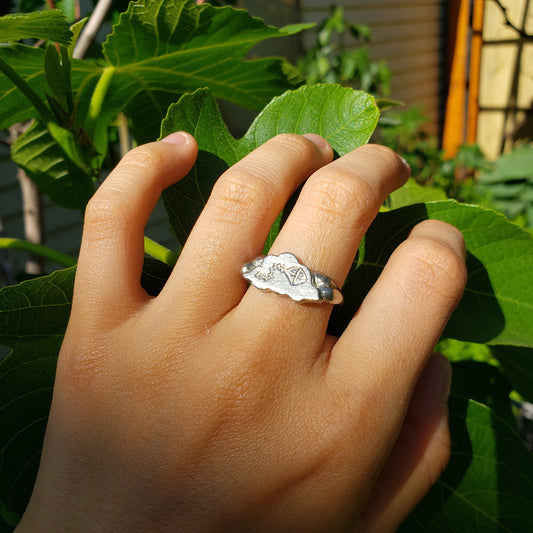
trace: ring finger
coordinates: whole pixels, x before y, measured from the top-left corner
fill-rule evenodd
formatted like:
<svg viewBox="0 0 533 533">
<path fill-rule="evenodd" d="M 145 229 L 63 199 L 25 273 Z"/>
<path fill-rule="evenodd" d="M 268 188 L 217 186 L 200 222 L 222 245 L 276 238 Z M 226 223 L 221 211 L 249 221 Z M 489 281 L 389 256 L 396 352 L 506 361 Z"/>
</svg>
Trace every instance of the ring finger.
<svg viewBox="0 0 533 533">
<path fill-rule="evenodd" d="M 367 145 L 359 148 L 315 172 L 306 183 L 292 212 L 273 245 L 269 253 L 275 255 L 285 252 L 291 252 L 311 270 L 327 275 L 340 287 L 344 282 L 349 271 L 362 238 L 388 194 L 402 185 L 407 180 L 410 170 L 406 163 L 389 149 L 374 145 Z M 283 323 L 282 313 L 289 313 L 291 330 L 300 325 L 313 334 L 304 337 L 318 348 L 321 347 L 332 305 L 302 305 L 287 298 L 269 294 L 251 287 L 238 309 L 248 316 L 259 308 L 264 315 L 280 317 L 279 323 Z"/>
</svg>

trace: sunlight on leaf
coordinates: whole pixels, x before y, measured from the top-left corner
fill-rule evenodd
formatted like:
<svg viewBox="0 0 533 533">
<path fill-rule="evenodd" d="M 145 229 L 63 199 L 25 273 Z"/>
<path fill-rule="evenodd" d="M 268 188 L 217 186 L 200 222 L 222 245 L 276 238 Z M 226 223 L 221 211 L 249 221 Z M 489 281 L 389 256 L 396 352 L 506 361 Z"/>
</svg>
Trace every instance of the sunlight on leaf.
<svg viewBox="0 0 533 533">
<path fill-rule="evenodd" d="M 368 94 L 348 88 L 325 84 L 303 87 L 286 93 L 272 100 L 259 115 L 242 139 L 238 140 L 232 137 L 223 121 L 214 97 L 206 90 L 199 90 L 192 94 L 186 95 L 176 104 L 172 106 L 162 124 L 161 135 L 165 136 L 173 131 L 184 130 L 194 135 L 198 143 L 200 152 L 196 164 L 187 177 L 165 191 L 163 196 L 171 224 L 180 242 L 184 242 L 205 204 L 216 179 L 229 167 L 269 139 L 280 133 L 316 133 L 325 137 L 337 153 L 343 154 L 367 142 L 374 130 L 379 114 L 374 98 Z"/>
<path fill-rule="evenodd" d="M 494 211 L 449 200 L 409 206 L 389 212 L 379 214 L 367 233 L 357 262 L 343 289 L 346 304 L 334 310 L 335 332 L 342 331 L 383 269 L 389 257 L 399 244 L 404 241 L 415 224 L 427 219 L 438 219 L 452 224 L 462 232 L 466 243 L 468 279 L 465 292 L 445 331 L 444 336 L 470 342 L 527 346 L 533 347 L 533 281 L 533 236 L 510 222 L 502 215 Z"/>
</svg>

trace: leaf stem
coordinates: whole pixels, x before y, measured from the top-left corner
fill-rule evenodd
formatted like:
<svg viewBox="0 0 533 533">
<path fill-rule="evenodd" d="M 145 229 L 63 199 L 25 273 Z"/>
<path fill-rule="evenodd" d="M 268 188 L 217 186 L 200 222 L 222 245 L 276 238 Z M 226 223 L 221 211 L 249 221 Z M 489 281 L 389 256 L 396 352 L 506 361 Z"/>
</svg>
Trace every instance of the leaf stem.
<svg viewBox="0 0 533 533">
<path fill-rule="evenodd" d="M 89 137 L 93 139 L 95 131 L 96 125 L 99 118 L 107 92 L 111 83 L 112 78 L 115 71 L 115 66 L 106 66 L 103 70 L 99 80 L 97 83 L 90 101 L 87 116 L 85 122 L 85 130 Z"/>
<path fill-rule="evenodd" d="M 145 236 L 144 239 L 144 246 L 146 254 L 147 254 L 171 267 L 173 267 L 177 261 L 178 255 L 170 250 L 149 238 Z"/>
<path fill-rule="evenodd" d="M 29 252 L 40 255 L 54 262 L 67 267 L 76 266 L 76 260 L 68 255 L 62 253 L 46 246 L 30 242 L 26 240 L 13 238 L 0 238 L 0 248 L 7 249 L 15 249 Z"/>
<path fill-rule="evenodd" d="M 35 108 L 46 125 L 54 121 L 51 113 L 48 108 L 40 97 L 18 73 L 6 62 L 0 57 L 0 71 L 4 73 L 15 85 L 19 89 Z"/>
</svg>

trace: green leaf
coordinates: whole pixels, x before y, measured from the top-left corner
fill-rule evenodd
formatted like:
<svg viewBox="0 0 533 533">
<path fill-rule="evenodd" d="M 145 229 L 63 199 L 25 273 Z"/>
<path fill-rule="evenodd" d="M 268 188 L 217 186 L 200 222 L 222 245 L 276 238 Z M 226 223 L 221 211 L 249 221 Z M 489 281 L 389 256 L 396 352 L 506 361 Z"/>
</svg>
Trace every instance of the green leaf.
<svg viewBox="0 0 533 533">
<path fill-rule="evenodd" d="M 72 114 L 74 107 L 72 95 L 70 68 L 70 62 L 66 47 L 62 47 L 59 53 L 54 46 L 47 46 L 45 57 L 45 78 L 49 87 L 59 103 L 68 115 Z"/>
<path fill-rule="evenodd" d="M 411 178 L 399 189 L 390 194 L 388 199 L 386 205 L 390 210 L 397 209 L 401 207 L 418 203 L 423 203 L 433 201 L 441 201 L 447 199 L 446 194 L 440 189 L 422 186 L 418 184 L 415 180 Z"/>
<path fill-rule="evenodd" d="M 525 145 L 518 148 L 509 154 L 505 154 L 499 157 L 489 171 L 484 172 L 480 177 L 480 183 L 487 184 L 498 182 L 502 182 L 519 179 L 524 179 L 533 183 L 533 146 L 529 145 Z"/>
<path fill-rule="evenodd" d="M 500 364 L 505 374 L 512 384 L 515 389 L 519 392 L 526 401 L 533 403 L 533 349 L 521 347 L 496 345 L 491 347 L 491 351 Z"/>
<path fill-rule="evenodd" d="M 12 353 L 0 362 L 0 464 L 0 502 L 11 511 L 22 514 L 29 499 L 38 467 L 41 449 L 52 393 L 57 356 L 67 324 L 70 312 L 75 268 L 59 271 L 51 275 L 0 289 L 0 344 L 12 347 Z"/>
<path fill-rule="evenodd" d="M 479 362 L 496 363 L 496 361 L 492 355 L 489 346 L 485 344 L 471 343 L 448 338 L 440 340 L 435 348 L 435 351 L 443 353 L 452 362 L 474 361 Z"/>
<path fill-rule="evenodd" d="M 512 411 L 510 397 L 512 387 L 510 382 L 497 366 L 485 362 L 467 361 L 452 362 L 452 382 L 450 394 L 454 397 L 466 400 L 473 400 L 490 408 L 496 416 L 507 423 L 512 430 L 517 430 L 516 420 Z"/>
<path fill-rule="evenodd" d="M 6 43 L 29 38 L 49 40 L 63 44 L 68 45 L 72 36 L 69 26 L 61 10 L 55 9 L 30 13 L 19 13 L 6 15 L 0 18 L 0 43 Z"/>
<path fill-rule="evenodd" d="M 40 97 L 44 99 L 47 86 L 44 74 L 45 50 L 18 44 L 6 46 L 0 46 L 0 58 L 10 65 L 30 86 Z M 24 121 L 38 116 L 33 106 L 6 76 L 0 76 L 0 129 L 4 129 L 15 123 Z M 72 89 L 78 93 L 80 99 L 81 115 L 87 107 L 93 90 L 102 72 L 102 67 L 87 61 L 73 60 L 72 65 Z"/>
<path fill-rule="evenodd" d="M 303 86 L 274 99 L 259 115 L 243 138 L 239 140 L 232 137 L 225 126 L 214 98 L 207 90 L 200 90 L 182 97 L 179 102 L 170 108 L 161 128 L 162 137 L 176 130 L 184 130 L 194 135 L 198 142 L 200 151 L 196 164 L 187 177 L 165 191 L 163 196 L 171 224 L 180 242 L 184 242 L 207 200 L 213 185 L 222 172 L 260 145 L 277 134 L 287 132 L 301 134 L 312 132 L 323 135 L 340 155 L 345 153 L 368 141 L 376 125 L 379 113 L 373 97 L 365 93 L 333 85 Z"/>
<path fill-rule="evenodd" d="M 78 163 L 71 160 L 52 137 L 47 129 L 42 126 L 39 122 L 35 122 L 12 144 L 12 160 L 23 168 L 33 182 L 56 203 L 65 207 L 82 210 L 92 194 L 93 189 L 90 168 L 84 172 Z"/>
<path fill-rule="evenodd" d="M 141 281 L 141 285 L 148 294 L 152 296 L 156 296 L 160 293 L 172 271 L 172 268 L 166 264 L 160 261 L 147 256 L 145 256 L 143 266 Z"/>
<path fill-rule="evenodd" d="M 8 510 L 4 504 L 0 500 L 0 518 L 4 521 L 7 526 L 10 526 L 9 531 L 17 525 L 20 520 L 20 516 L 18 514 Z M 3 523 L 0 521 L 0 532 L 4 531 Z"/>
<path fill-rule="evenodd" d="M 105 61 L 95 64 L 85 61 L 72 60 L 72 86 L 79 104 L 76 114 L 79 124 L 84 124 L 88 113 L 88 133 L 99 137 L 93 140 L 104 157 L 106 148 L 100 141 L 106 139 L 105 131 L 118 112 L 124 111 L 133 122 L 133 130 L 142 143 L 157 137 L 161 121 L 170 103 L 189 90 L 205 86 L 210 87 L 214 95 L 257 110 L 274 96 L 294 85 L 294 70 L 285 60 L 272 58 L 245 61 L 245 56 L 253 46 L 266 39 L 289 35 L 307 26 L 297 25 L 278 30 L 249 15 L 244 11 L 231 8 L 214 8 L 208 4 L 197 5 L 191 0 L 148 0 L 132 3 L 116 24 L 103 49 Z M 43 78 L 43 52 L 24 45 L 0 46 L 0 57 L 24 79 L 40 98 L 44 99 L 46 84 Z M 0 77 L 0 129 L 37 116 L 34 108 L 8 78 Z M 107 83 L 99 84 L 104 76 Z M 98 86 L 98 94 L 93 93 Z"/>
<path fill-rule="evenodd" d="M 291 87 L 294 70 L 285 60 L 273 58 L 243 60 L 251 48 L 265 39 L 287 36 L 307 26 L 297 25 L 280 30 L 266 25 L 259 19 L 251 17 L 247 12 L 229 7 L 214 8 L 208 4 L 197 5 L 191 0 L 147 0 L 132 3 L 122 15 L 104 45 L 105 63 L 98 65 L 85 61 L 72 61 L 72 88 L 80 92 L 81 110 L 87 108 L 95 85 L 105 67 L 115 67 L 100 119 L 108 124 L 118 112 L 125 110 L 137 126 L 155 138 L 170 101 L 174 101 L 185 92 L 208 86 L 216 96 L 253 109 L 259 109 L 273 97 Z M 42 51 L 22 45 L 0 47 L 0 54 L 42 97 L 45 85 L 42 78 L 43 62 Z M 18 93 L 9 80 L 0 77 L 0 128 L 34 117 L 35 112 L 22 95 Z M 148 102 L 151 109 L 150 115 L 141 113 Z"/>
<path fill-rule="evenodd" d="M 401 527 L 400 533 L 494 533 L 506 532 L 513 533 L 533 531 L 533 456 L 526 448 L 515 430 L 485 405 L 472 400 L 451 396 L 449 402 L 450 424 L 452 435 L 452 449 L 450 462 L 444 473 L 421 503 Z"/>
<path fill-rule="evenodd" d="M 368 231 L 357 262 L 343 289 L 346 304 L 336 307 L 333 317 L 334 333 L 342 331 L 378 277 L 392 252 L 407 236 L 412 227 L 417 223 L 428 218 L 441 220 L 450 223 L 462 231 L 468 253 L 467 258 L 468 280 L 464 295 L 444 332 L 444 336 L 470 342 L 513 345 L 533 347 L 533 257 L 533 236 L 511 223 L 501 214 L 475 206 L 462 205 L 450 200 L 410 206 L 384 213 L 380 213 Z"/>
<path fill-rule="evenodd" d="M 291 26 L 280 30 L 264 24 L 260 19 L 251 17 L 247 12 L 229 7 L 215 8 L 208 4 L 197 5 L 191 0 L 148 0 L 130 4 L 127 11 L 123 13 L 104 44 L 103 52 L 108 64 L 116 68 L 106 106 L 118 110 L 125 108 L 134 123 L 156 135 L 169 103 L 169 95 L 173 95 L 174 101 L 183 93 L 207 86 L 218 97 L 252 109 L 261 109 L 271 98 L 291 87 L 290 78 L 294 76 L 292 68 L 285 60 L 273 58 L 245 60 L 245 56 L 252 47 L 265 39 L 287 36 L 302 29 L 308 25 Z M 148 104 L 156 110 L 150 116 L 137 116 Z M 161 93 L 168 95 L 161 100 Z"/>
<path fill-rule="evenodd" d="M 72 59 L 73 54 L 76 43 L 84 27 L 88 20 L 88 16 L 82 19 L 71 25 L 70 29 L 73 35 L 71 42 L 68 49 L 69 58 Z"/>
</svg>

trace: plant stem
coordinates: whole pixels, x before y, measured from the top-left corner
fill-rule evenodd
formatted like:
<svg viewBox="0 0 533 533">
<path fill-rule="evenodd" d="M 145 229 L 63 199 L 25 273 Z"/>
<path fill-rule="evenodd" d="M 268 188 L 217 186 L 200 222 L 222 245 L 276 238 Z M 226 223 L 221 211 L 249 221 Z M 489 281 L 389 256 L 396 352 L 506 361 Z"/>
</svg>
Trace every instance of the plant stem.
<svg viewBox="0 0 533 533">
<path fill-rule="evenodd" d="M 7 249 L 16 249 L 40 255 L 54 262 L 67 267 L 76 266 L 76 260 L 69 256 L 46 246 L 30 242 L 25 240 L 12 238 L 0 238 L 0 248 Z"/>
<path fill-rule="evenodd" d="M 109 66 L 104 68 L 95 88 L 89 104 L 89 108 L 85 122 L 85 130 L 89 137 L 93 138 L 95 132 L 96 124 L 100 116 L 100 113 L 109 87 L 115 70 L 114 66 Z"/>
<path fill-rule="evenodd" d="M 145 236 L 144 239 L 144 246 L 146 254 L 147 254 L 171 267 L 173 267 L 177 261 L 178 255 L 170 250 L 149 238 Z"/>
<path fill-rule="evenodd" d="M 73 57 L 80 60 L 85 54 L 89 46 L 102 24 L 104 18 L 111 5 L 113 0 L 99 0 L 93 11 L 93 12 L 89 20 L 83 29 L 75 46 L 73 54 Z"/>
<path fill-rule="evenodd" d="M 40 97 L 16 71 L 1 58 L 0 59 L 0 71 L 4 73 L 15 85 L 19 89 L 35 108 L 46 125 L 53 121 L 52 115 L 48 108 Z"/>
<path fill-rule="evenodd" d="M 36 184 L 28 177 L 23 169 L 19 168 L 17 173 L 17 177 L 19 182 L 22 195 L 23 211 L 24 235 L 25 239 L 29 242 L 42 245 L 45 241 L 44 218 L 42 196 Z M 31 274 L 42 274 L 45 270 L 45 258 L 41 255 L 32 253 L 26 262 L 25 269 L 26 273 Z"/>
<path fill-rule="evenodd" d="M 118 131 L 120 151 L 120 156 L 123 157 L 131 148 L 130 134 L 128 124 L 128 120 L 125 114 L 121 112 L 117 116 Z"/>
</svg>

